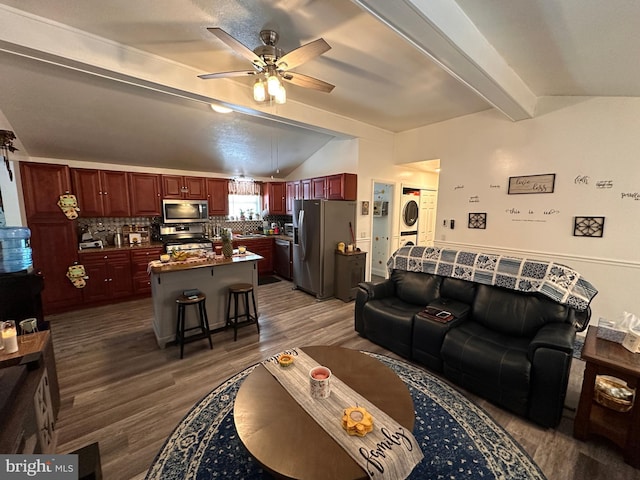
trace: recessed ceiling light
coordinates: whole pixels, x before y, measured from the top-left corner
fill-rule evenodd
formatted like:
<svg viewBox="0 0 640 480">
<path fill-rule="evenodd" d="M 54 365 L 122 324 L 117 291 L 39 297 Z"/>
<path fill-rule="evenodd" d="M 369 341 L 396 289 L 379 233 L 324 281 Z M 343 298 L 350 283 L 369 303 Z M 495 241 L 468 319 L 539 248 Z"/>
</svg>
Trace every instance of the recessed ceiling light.
<svg viewBox="0 0 640 480">
<path fill-rule="evenodd" d="M 231 108 L 225 107 L 221 105 L 217 104 L 210 104 L 211 108 L 218 113 L 229 113 L 233 111 Z"/>
</svg>

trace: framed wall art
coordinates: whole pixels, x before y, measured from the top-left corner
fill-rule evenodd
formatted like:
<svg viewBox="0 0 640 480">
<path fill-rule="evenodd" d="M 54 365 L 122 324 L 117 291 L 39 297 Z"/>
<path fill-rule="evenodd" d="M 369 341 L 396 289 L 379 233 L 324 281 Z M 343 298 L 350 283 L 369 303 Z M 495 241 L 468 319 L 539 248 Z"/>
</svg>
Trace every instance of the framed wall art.
<svg viewBox="0 0 640 480">
<path fill-rule="evenodd" d="M 530 194 L 553 193 L 555 184 L 555 174 L 544 174 L 540 175 L 535 175 L 523 176 L 509 177 L 509 181 L 508 194 Z"/>
<path fill-rule="evenodd" d="M 473 229 L 486 229 L 487 213 L 469 213 L 468 228 Z"/>
<path fill-rule="evenodd" d="M 599 238 L 603 236 L 605 217 L 579 216 L 581 217 L 576 216 L 574 219 L 574 225 L 573 236 L 590 237 L 594 237 Z"/>
</svg>

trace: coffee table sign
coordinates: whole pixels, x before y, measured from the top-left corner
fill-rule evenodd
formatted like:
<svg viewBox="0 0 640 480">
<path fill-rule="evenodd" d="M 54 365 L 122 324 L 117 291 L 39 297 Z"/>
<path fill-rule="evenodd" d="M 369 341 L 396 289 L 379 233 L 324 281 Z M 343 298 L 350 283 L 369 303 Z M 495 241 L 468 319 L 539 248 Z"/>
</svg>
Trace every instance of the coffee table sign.
<svg viewBox="0 0 640 480">
<path fill-rule="evenodd" d="M 414 467 L 422 460 L 423 454 L 418 443 L 412 433 L 347 385 L 334 375 L 330 376 L 330 395 L 325 398 L 314 398 L 310 391 L 310 371 L 319 366 L 318 362 L 301 350 L 294 349 L 290 352 L 294 357 L 294 363 L 284 369 L 278 362 L 278 356 L 271 357 L 263 362 L 264 367 L 271 373 L 298 404 L 365 470 L 370 478 L 383 479 L 403 479 L 409 476 Z M 343 428 L 342 421 L 346 409 L 355 406 L 364 408 L 372 416 L 374 427 L 372 431 L 363 436 L 352 436 Z"/>
</svg>

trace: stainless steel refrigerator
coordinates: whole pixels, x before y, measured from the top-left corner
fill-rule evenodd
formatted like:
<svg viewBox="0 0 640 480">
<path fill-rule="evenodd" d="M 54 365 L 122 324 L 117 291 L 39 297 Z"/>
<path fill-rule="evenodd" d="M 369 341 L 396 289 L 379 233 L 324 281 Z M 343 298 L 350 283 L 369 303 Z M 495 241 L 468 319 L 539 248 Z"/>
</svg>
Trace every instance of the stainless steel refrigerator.
<svg viewBox="0 0 640 480">
<path fill-rule="evenodd" d="M 314 295 L 319 299 L 329 298 L 334 295 L 334 274 L 335 252 L 338 242 L 353 243 L 352 234 L 355 230 L 356 202 L 350 201 L 306 200 L 294 200 L 293 224 L 294 228 L 293 257 L 293 279 L 294 287 Z"/>
</svg>

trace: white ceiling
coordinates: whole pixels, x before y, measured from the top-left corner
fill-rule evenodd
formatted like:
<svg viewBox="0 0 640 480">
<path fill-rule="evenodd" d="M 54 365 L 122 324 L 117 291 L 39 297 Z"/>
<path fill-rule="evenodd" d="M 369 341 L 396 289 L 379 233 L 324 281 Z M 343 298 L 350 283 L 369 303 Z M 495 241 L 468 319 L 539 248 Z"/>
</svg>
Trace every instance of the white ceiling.
<svg viewBox="0 0 640 480">
<path fill-rule="evenodd" d="M 55 0 L 0 0 L 0 119 L 4 115 L 19 140 L 18 146 L 31 156 L 267 177 L 274 174 L 283 178 L 332 138 L 342 138 L 341 132 L 284 119 L 286 109 L 306 109 L 308 119 L 317 109 L 393 132 L 402 131 L 495 107 L 515 121 L 535 115 L 536 98 L 547 95 L 640 96 L 640 62 L 633 60 L 640 45 L 640 3 L 627 0 L 447 0 L 181 0 Z M 293 70 L 336 85 L 330 94 L 288 85 L 288 106 L 259 108 L 251 98 L 250 79 L 199 81 L 197 74 L 219 71 L 248 69 L 249 64 L 205 29 L 219 26 L 251 49 L 259 45 L 258 31 L 270 27 L 281 33 L 278 46 L 288 51 L 322 36 L 333 49 Z M 205 103 L 213 98 L 235 107 L 237 111 L 227 115 L 214 114 Z"/>
</svg>

